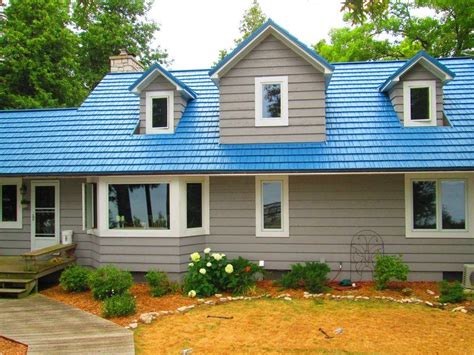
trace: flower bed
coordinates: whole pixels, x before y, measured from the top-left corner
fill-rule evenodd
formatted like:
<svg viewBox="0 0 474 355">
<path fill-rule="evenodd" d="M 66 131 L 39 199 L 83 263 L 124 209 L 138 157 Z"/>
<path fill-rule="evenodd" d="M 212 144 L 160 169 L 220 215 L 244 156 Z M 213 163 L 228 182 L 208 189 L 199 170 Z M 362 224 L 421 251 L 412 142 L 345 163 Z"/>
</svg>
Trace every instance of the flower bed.
<svg viewBox="0 0 474 355">
<path fill-rule="evenodd" d="M 28 346 L 18 342 L 0 336 L 0 354 L 5 355 L 25 355 L 27 354 Z"/>
</svg>

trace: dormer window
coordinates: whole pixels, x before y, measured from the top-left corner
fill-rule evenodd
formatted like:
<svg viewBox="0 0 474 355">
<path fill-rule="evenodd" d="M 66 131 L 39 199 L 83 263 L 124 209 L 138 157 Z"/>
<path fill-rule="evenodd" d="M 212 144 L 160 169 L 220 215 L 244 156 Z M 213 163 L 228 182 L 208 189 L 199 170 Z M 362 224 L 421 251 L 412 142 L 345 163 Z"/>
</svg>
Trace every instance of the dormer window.
<svg viewBox="0 0 474 355">
<path fill-rule="evenodd" d="M 165 134 L 174 132 L 174 118 L 173 112 L 174 102 L 173 91 L 152 91 L 146 93 L 146 134 Z"/>
<path fill-rule="evenodd" d="M 404 108 L 404 126 L 436 126 L 437 122 L 436 117 L 436 81 L 405 81 L 403 84 Z"/>
<path fill-rule="evenodd" d="M 281 76 L 279 77 L 259 77 L 255 78 L 255 111 L 256 115 L 255 120 L 255 126 L 288 126 L 288 76 Z"/>
</svg>

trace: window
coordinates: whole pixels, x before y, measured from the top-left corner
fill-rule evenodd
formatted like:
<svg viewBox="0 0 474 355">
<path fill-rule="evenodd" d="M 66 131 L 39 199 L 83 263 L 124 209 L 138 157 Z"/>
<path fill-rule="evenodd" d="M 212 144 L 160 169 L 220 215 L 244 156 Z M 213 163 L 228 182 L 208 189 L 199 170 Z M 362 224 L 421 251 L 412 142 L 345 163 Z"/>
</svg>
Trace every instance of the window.
<svg viewBox="0 0 474 355">
<path fill-rule="evenodd" d="M 174 133 L 174 120 L 173 116 L 174 100 L 173 91 L 159 91 L 155 92 L 146 92 L 146 133 L 150 134 L 159 134 Z"/>
<path fill-rule="evenodd" d="M 406 181 L 407 236 L 420 236 L 433 237 L 438 236 L 467 237 L 461 233 L 468 234 L 468 224 L 470 209 L 468 206 L 469 202 L 469 190 L 468 192 L 469 179 L 454 177 L 443 177 L 439 178 L 413 178 Z"/>
<path fill-rule="evenodd" d="M 93 229 L 97 227 L 97 185 L 94 183 L 84 183 L 83 186 L 83 229 L 86 230 Z"/>
<path fill-rule="evenodd" d="M 169 184 L 108 184 L 109 218 L 109 229 L 170 229 L 170 211 Z"/>
<path fill-rule="evenodd" d="M 255 126 L 288 126 L 288 77 L 260 77 L 255 79 L 255 115 Z"/>
<path fill-rule="evenodd" d="M 257 236 L 280 237 L 289 237 L 289 223 L 288 188 L 288 177 L 257 177 L 256 182 L 256 194 L 257 228 L 256 232 Z"/>
<path fill-rule="evenodd" d="M 203 226 L 202 219 L 203 213 L 202 184 L 200 183 L 186 183 L 186 216 L 187 228 L 200 228 Z"/>
<path fill-rule="evenodd" d="M 17 179 L 7 179 L 0 181 L 0 228 L 22 228 L 22 220 L 21 197 L 20 190 L 21 184 L 21 180 Z"/>
<path fill-rule="evenodd" d="M 404 106 L 404 122 L 405 126 L 432 126 L 436 125 L 436 81 L 405 81 L 403 84 Z"/>
</svg>

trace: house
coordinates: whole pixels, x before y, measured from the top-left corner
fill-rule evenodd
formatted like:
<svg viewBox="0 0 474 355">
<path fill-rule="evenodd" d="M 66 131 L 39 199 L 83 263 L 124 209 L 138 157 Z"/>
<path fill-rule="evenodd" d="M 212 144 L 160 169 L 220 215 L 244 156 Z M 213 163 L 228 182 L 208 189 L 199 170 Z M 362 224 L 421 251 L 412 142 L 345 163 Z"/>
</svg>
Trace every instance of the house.
<svg viewBox="0 0 474 355">
<path fill-rule="evenodd" d="M 111 263 L 137 273 L 159 268 L 177 278 L 186 271 L 190 253 L 209 247 L 233 257 L 241 256 L 264 263 L 266 270 L 286 270 L 294 262 L 325 260 L 334 272 L 342 266 L 343 276 L 356 267 L 351 246 L 354 236 L 369 235 L 388 254 L 402 254 L 412 271 L 411 280 L 438 280 L 462 271 L 463 263 L 472 263 L 474 256 L 474 64 L 471 58 L 434 59 L 422 51 L 408 61 L 355 62 L 330 64 L 270 19 L 211 70 L 167 70 L 157 64 L 144 71 L 134 57 L 125 52 L 111 58 L 111 70 L 79 108 L 0 111 L 0 255 L 15 255 L 59 242 L 62 230 L 73 230 L 79 263 L 96 267 Z"/>
</svg>

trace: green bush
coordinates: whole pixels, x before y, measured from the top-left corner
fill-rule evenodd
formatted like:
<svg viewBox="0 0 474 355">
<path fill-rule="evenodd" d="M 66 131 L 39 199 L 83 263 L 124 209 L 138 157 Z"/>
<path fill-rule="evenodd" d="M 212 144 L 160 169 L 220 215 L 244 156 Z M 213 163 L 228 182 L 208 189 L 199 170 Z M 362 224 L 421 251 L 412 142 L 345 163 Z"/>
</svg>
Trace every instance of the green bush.
<svg viewBox="0 0 474 355">
<path fill-rule="evenodd" d="M 151 293 L 153 297 L 159 297 L 171 292 L 171 284 L 166 273 L 158 271 L 149 271 L 145 276 L 150 288 Z"/>
<path fill-rule="evenodd" d="M 88 280 L 91 270 L 87 268 L 83 267 L 79 265 L 72 265 L 67 268 L 61 273 L 60 280 L 60 285 L 65 291 L 72 292 L 80 292 L 88 290 Z"/>
<path fill-rule="evenodd" d="M 306 262 L 304 265 L 299 263 L 291 265 L 291 271 L 283 275 L 279 283 L 285 288 L 297 289 L 298 288 L 303 288 L 312 293 L 318 293 L 323 292 L 328 281 L 327 275 L 331 271 L 328 265 L 324 263 L 314 262 Z"/>
<path fill-rule="evenodd" d="M 114 295 L 104 300 L 102 307 L 102 312 L 103 316 L 107 318 L 123 316 L 130 315 L 135 313 L 136 305 L 136 301 L 134 297 L 130 293 L 126 292 L 126 293 Z"/>
<path fill-rule="evenodd" d="M 111 265 L 107 265 L 94 270 L 90 275 L 88 280 L 89 282 L 89 286 L 95 299 L 103 300 L 110 297 L 123 294 L 129 290 L 133 284 L 133 278 L 130 272 L 118 269 L 117 267 Z"/>
<path fill-rule="evenodd" d="M 445 303 L 458 303 L 464 301 L 466 298 L 462 284 L 458 281 L 450 283 L 444 279 L 440 284 L 440 291 L 441 295 L 440 298 L 440 302 Z"/>
<path fill-rule="evenodd" d="M 406 281 L 408 276 L 409 270 L 408 266 L 404 263 L 401 256 L 377 255 L 376 260 L 374 271 L 375 288 L 379 290 L 383 290 L 387 287 L 387 283 L 392 279 L 402 281 Z"/>
<path fill-rule="evenodd" d="M 242 293 L 247 291 L 256 281 L 256 274 L 264 270 L 246 259 L 241 258 L 231 261 L 228 260 L 225 254 L 211 253 L 208 247 L 202 256 L 197 252 L 191 254 L 191 263 L 189 263 L 188 271 L 184 279 L 184 292 L 192 297 L 196 296 L 207 297 L 219 292 L 228 291 L 234 293 Z"/>
</svg>

